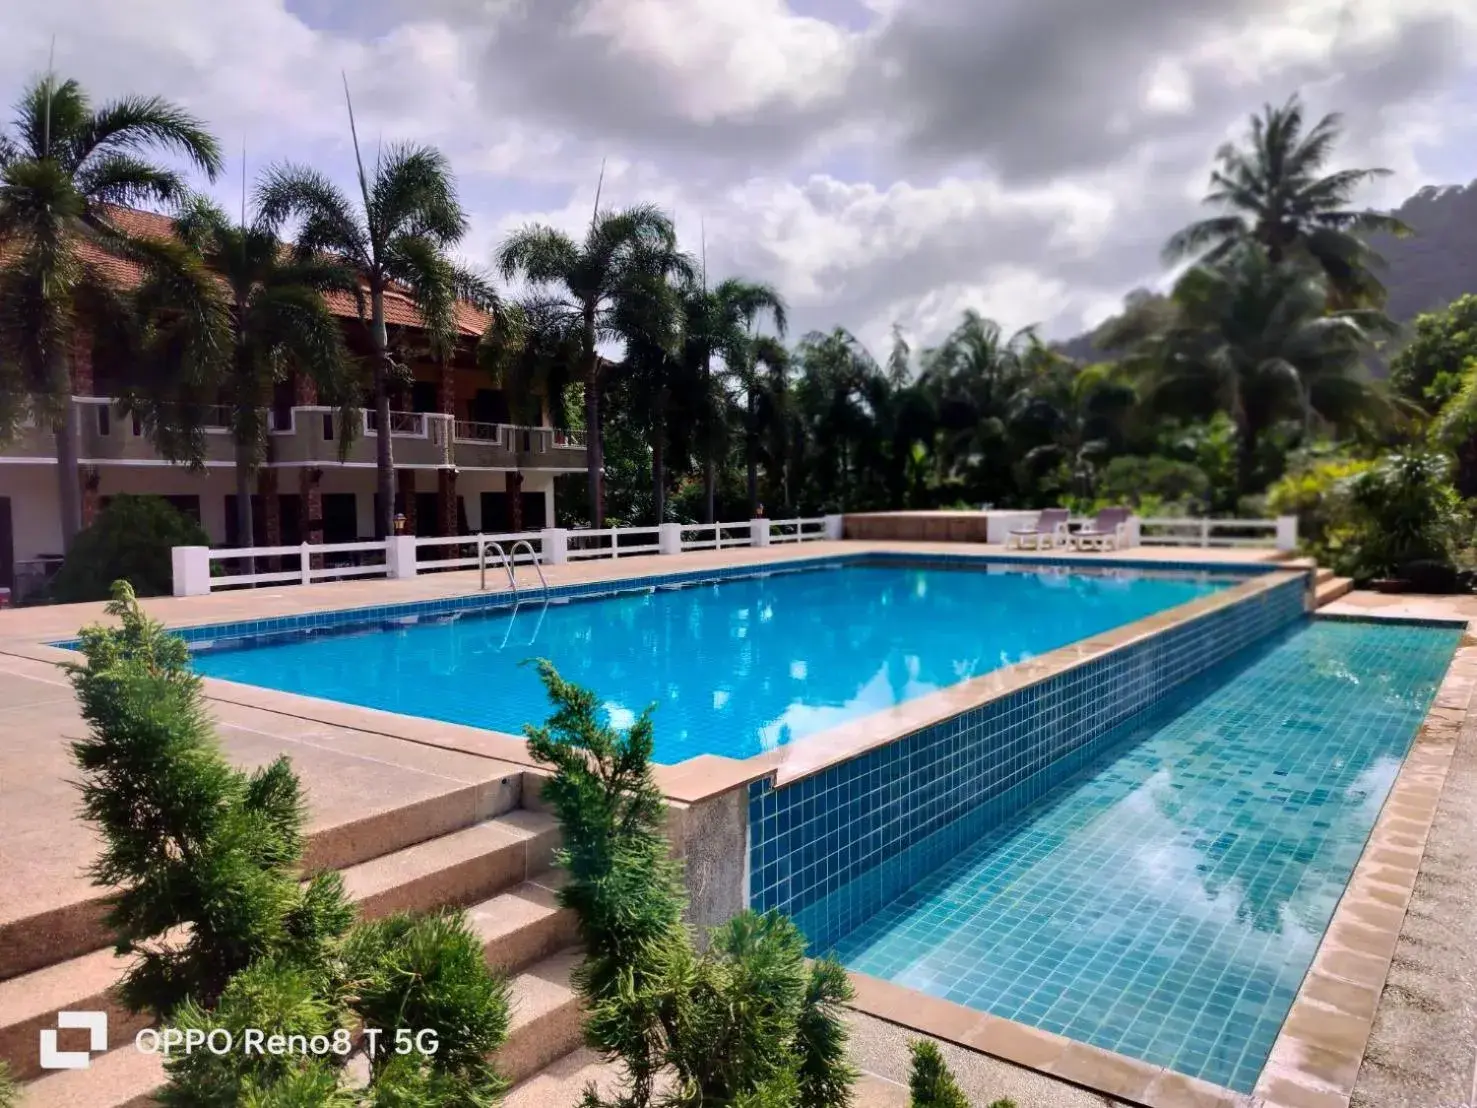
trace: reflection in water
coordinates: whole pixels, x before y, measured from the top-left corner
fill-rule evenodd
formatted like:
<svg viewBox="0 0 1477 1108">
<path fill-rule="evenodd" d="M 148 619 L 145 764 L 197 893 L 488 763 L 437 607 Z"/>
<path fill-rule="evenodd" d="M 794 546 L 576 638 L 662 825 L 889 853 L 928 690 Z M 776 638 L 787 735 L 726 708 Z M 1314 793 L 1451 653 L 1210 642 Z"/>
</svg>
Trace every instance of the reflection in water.
<svg viewBox="0 0 1477 1108">
<path fill-rule="evenodd" d="M 519 734 L 524 723 L 545 719 L 549 709 L 535 672 L 517 663 L 531 656 L 549 657 L 564 675 L 610 701 L 612 719 L 626 720 L 655 703 L 657 759 L 668 764 L 705 752 L 743 758 L 1190 600 L 1224 585 L 1186 577 L 1153 578 L 877 566 L 838 567 L 545 606 L 408 627 L 353 637 L 332 635 L 198 657 L 199 669 L 214 676 Z"/>
<path fill-rule="evenodd" d="M 1117 732 L 1102 757 L 987 832 L 956 858 L 905 858 L 911 869 L 937 869 L 834 945 L 849 967 L 1243 1091 L 1252 1088 L 1460 634 L 1426 628 L 1308 621 L 1214 669 Z M 814 939 L 826 917 L 824 902 L 800 913 Z M 857 894 L 843 886 L 835 903 Z"/>
</svg>

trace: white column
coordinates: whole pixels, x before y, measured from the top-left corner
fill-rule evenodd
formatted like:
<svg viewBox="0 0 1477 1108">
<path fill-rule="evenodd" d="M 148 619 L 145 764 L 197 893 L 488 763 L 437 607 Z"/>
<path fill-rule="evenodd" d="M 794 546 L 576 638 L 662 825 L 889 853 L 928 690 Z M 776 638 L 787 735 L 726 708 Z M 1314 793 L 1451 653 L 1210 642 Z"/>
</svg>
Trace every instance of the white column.
<svg viewBox="0 0 1477 1108">
<path fill-rule="evenodd" d="M 1298 542 L 1298 520 L 1296 515 L 1284 515 L 1276 518 L 1276 549 L 1284 551 L 1292 551 L 1296 549 Z"/>
<path fill-rule="evenodd" d="M 674 523 L 664 523 L 659 525 L 659 534 L 658 538 L 659 554 L 664 555 L 680 554 L 682 550 L 682 525 Z"/>
<path fill-rule="evenodd" d="M 568 533 L 566 529 L 560 528 L 545 528 L 540 533 L 540 543 L 542 551 L 542 563 L 548 565 L 559 565 L 568 563 Z"/>
<path fill-rule="evenodd" d="M 827 540 L 839 540 L 843 538 L 844 532 L 844 518 L 841 514 L 824 516 L 824 535 Z"/>
<path fill-rule="evenodd" d="M 1124 546 L 1129 548 L 1141 546 L 1141 517 L 1132 514 L 1125 522 L 1124 539 Z"/>
<path fill-rule="evenodd" d="M 210 548 L 203 546 L 179 546 L 171 548 L 173 595 L 178 596 L 208 595 L 210 591 Z"/>
<path fill-rule="evenodd" d="M 766 518 L 750 519 L 750 545 L 754 547 L 766 547 L 770 545 L 771 535 L 770 520 Z"/>
<path fill-rule="evenodd" d="M 394 535 L 386 538 L 386 552 L 387 574 L 390 578 L 397 579 L 413 578 L 417 574 L 415 537 L 408 535 Z"/>
</svg>

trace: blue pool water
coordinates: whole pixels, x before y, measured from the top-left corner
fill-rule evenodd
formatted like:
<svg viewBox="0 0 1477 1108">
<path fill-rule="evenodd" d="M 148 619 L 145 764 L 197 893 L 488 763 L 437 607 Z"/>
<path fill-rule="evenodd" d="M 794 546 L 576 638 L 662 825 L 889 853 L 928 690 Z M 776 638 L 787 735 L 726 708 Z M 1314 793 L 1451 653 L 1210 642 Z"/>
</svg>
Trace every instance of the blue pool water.
<svg viewBox="0 0 1477 1108">
<path fill-rule="evenodd" d="M 537 674 L 520 661 L 548 657 L 564 676 L 599 693 L 611 720 L 622 727 L 649 704 L 656 704 L 656 760 L 669 765 L 705 752 L 743 758 L 1188 601 L 1229 583 L 1202 575 L 1095 574 L 929 566 L 840 564 L 807 571 L 775 573 L 544 605 L 536 603 L 400 628 L 307 634 L 197 653 L 196 668 L 204 674 L 291 692 L 514 733 L 550 714 Z"/>
<path fill-rule="evenodd" d="M 1251 1090 L 1461 633 L 1441 628 L 1304 620 L 1206 672 L 1122 728 L 1101 757 L 995 827 L 835 944 L 840 959 L 856 970 L 1242 1091 Z"/>
</svg>

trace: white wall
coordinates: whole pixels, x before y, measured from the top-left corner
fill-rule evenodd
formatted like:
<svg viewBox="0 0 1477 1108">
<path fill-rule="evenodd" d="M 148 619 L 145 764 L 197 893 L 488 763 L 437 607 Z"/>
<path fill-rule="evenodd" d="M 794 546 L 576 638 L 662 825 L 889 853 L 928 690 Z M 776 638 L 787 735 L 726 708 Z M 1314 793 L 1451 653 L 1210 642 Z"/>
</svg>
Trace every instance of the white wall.
<svg viewBox="0 0 1477 1108">
<path fill-rule="evenodd" d="M 0 496 L 10 499 L 14 540 L 14 557 L 17 562 L 33 560 L 43 554 L 57 554 L 62 550 L 57 467 L 49 464 L 16 464 L 0 463 Z"/>
</svg>

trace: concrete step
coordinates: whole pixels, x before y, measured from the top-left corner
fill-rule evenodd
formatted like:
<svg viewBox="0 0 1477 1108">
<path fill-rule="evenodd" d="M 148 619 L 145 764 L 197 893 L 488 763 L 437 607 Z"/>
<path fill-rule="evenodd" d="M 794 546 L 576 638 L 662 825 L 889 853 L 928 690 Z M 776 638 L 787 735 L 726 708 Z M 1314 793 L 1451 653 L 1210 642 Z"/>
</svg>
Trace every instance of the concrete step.
<svg viewBox="0 0 1477 1108">
<path fill-rule="evenodd" d="M 494 1058 L 501 1073 L 513 1084 L 520 1083 L 581 1046 L 583 1017 L 578 996 L 570 982 L 570 974 L 582 959 L 581 951 L 569 949 L 536 963 L 512 978 L 509 983 L 512 1012 L 508 1040 Z"/>
<path fill-rule="evenodd" d="M 1354 584 L 1352 578 L 1334 577 L 1315 587 L 1314 608 L 1320 608 L 1342 597 L 1352 591 Z"/>
<path fill-rule="evenodd" d="M 551 871 L 467 909 L 469 923 L 482 940 L 488 966 L 511 975 L 577 942 L 577 919 L 574 912 L 557 904 L 557 891 L 563 880 L 563 871 Z"/>
<path fill-rule="evenodd" d="M 107 1053 L 94 1057 L 87 1069 L 56 1071 L 21 1087 L 20 1108 L 143 1108 L 154 1103 L 153 1092 L 165 1081 L 162 1055 L 138 1052 L 130 1040 Z"/>
<path fill-rule="evenodd" d="M 621 1081 L 621 1070 L 618 1064 L 605 1061 L 589 1047 L 580 1046 L 572 1052 L 556 1060 L 510 1089 L 502 1101 L 502 1108 L 576 1108 L 582 1101 L 585 1088 L 592 1083 L 601 1097 L 609 1097 L 618 1091 Z"/>
<path fill-rule="evenodd" d="M 514 810 L 482 823 L 401 849 L 343 871 L 346 889 L 368 917 L 399 911 L 426 911 L 443 906 L 465 906 L 508 889 L 526 886 L 529 878 L 546 873 L 560 836 L 555 819 L 542 813 Z M 129 963 L 104 949 L 0 982 L 0 1059 L 7 1060 L 17 1081 L 39 1075 L 39 1030 L 55 1026 L 56 1013 L 63 1010 L 104 1010 L 110 1014 L 110 1043 L 120 1043 L 150 1021 L 128 1013 L 112 998 L 111 989 Z M 508 914 L 507 923 L 485 922 L 489 941 L 507 945 L 507 954 L 526 957 L 520 966 L 573 941 L 573 917 L 554 906 L 550 889 L 529 888 L 500 905 L 496 896 L 477 906 Z"/>
<path fill-rule="evenodd" d="M 1321 566 L 1317 568 L 1314 578 L 1314 586 L 1321 585 L 1335 577 L 1335 573 L 1331 567 Z"/>
<path fill-rule="evenodd" d="M 308 837 L 306 864 L 310 870 L 349 868 L 520 809 L 523 774 L 519 771 L 474 784 L 447 783 L 450 787 L 440 794 L 315 829 Z M 0 922 L 0 981 L 100 949 L 112 941 L 103 920 L 107 896 L 100 891 L 63 905 Z"/>
<path fill-rule="evenodd" d="M 366 917 L 373 918 L 401 911 L 420 912 L 438 907 L 471 905 L 547 870 L 561 838 L 558 824 L 550 815 L 516 809 L 499 817 L 357 864 L 343 871 L 344 886 Z"/>
</svg>

